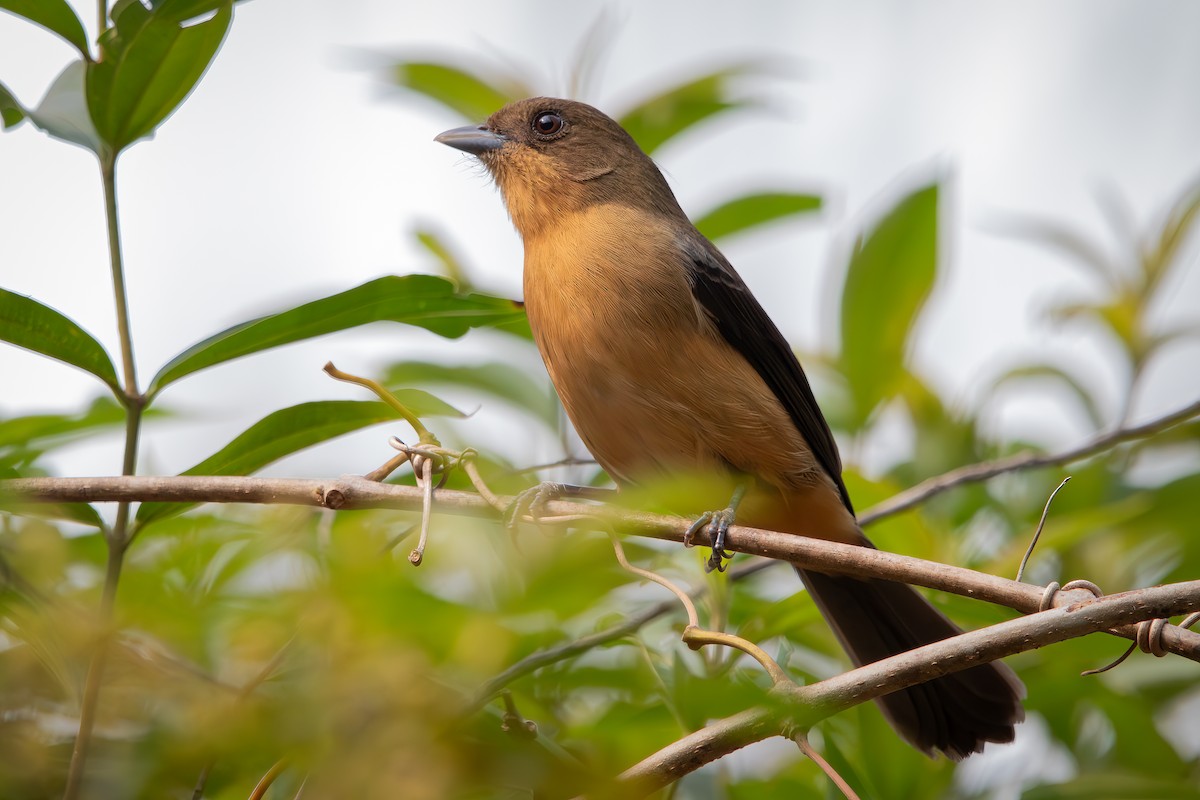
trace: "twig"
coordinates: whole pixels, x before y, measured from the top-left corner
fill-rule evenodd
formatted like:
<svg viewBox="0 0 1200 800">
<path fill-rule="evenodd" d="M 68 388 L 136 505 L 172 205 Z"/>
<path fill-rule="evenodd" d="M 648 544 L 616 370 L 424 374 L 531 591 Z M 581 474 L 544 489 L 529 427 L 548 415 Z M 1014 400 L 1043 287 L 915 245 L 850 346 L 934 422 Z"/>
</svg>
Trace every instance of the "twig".
<svg viewBox="0 0 1200 800">
<path fill-rule="evenodd" d="M 505 705 L 505 712 L 502 718 L 501 731 L 513 734 L 517 739 L 536 739 L 538 732 L 536 723 L 523 717 L 520 713 L 510 691 L 504 690 L 500 695 Z"/>
<path fill-rule="evenodd" d="M 699 625 L 697 612 L 690 596 L 670 580 L 654 572 L 634 566 L 628 561 L 620 541 L 614 532 L 610 531 L 609 537 L 618 561 L 625 570 L 644 579 L 657 583 L 674 593 L 684 607 L 690 621 L 683 631 L 682 640 L 694 651 L 707 644 L 718 644 L 737 649 L 749 655 L 761 664 L 771 678 L 774 686 L 794 684 L 777 662 L 758 646 L 742 637 L 727 633 L 702 629 Z"/>
<path fill-rule="evenodd" d="M 421 444 L 440 445 L 437 438 L 421 421 L 416 415 L 403 404 L 389 391 L 375 380 L 344 372 L 336 368 L 332 362 L 327 362 L 323 369 L 327 374 L 338 380 L 362 386 L 372 391 L 384 402 L 393 408 L 417 433 Z"/>
<path fill-rule="evenodd" d="M 652 621 L 681 609 L 681 604 L 674 600 L 664 600 L 612 627 L 559 645 L 535 652 L 515 663 L 489 680 L 479 689 L 465 708 L 463 714 L 469 715 L 475 712 L 502 689 L 517 680 L 545 666 L 591 651 L 597 647 L 632 634 Z M 772 562 L 764 560 L 752 563 L 730 571 L 728 580 L 737 581 L 757 573 Z M 694 601 L 708 592 L 707 587 L 701 586 L 688 594 Z"/>
<path fill-rule="evenodd" d="M 837 787 L 848 800 L 859 800 L 858 796 L 842 777 L 810 744 L 805 733 L 801 731 L 794 734 L 793 739 L 802 753 L 816 764 Z"/>
<path fill-rule="evenodd" d="M 594 459 L 569 456 L 553 462 L 550 462 L 523 467 L 515 471 L 518 474 L 524 474 L 557 468 L 565 467 L 589 465 L 596 465 L 597 463 Z"/>
<path fill-rule="evenodd" d="M 628 561 L 620 541 L 614 532 L 609 531 L 609 537 L 618 561 L 623 569 L 646 580 L 659 584 L 673 593 L 683 606 L 688 617 L 688 624 L 687 629 L 698 628 L 699 624 L 697 611 L 689 595 L 669 580 L 659 574 L 634 566 Z"/>
<path fill-rule="evenodd" d="M 1017 582 L 1021 582 L 1024 571 L 1029 560 L 1039 540 L 1045 524 L 1051 504 L 1060 490 L 1072 479 L 1068 475 L 1050 495 L 1046 502 L 1034 535 L 1020 563 L 1015 579 Z"/>
<path fill-rule="evenodd" d="M 882 517 L 892 515 L 916 506 L 936 495 L 965 483 L 983 481 L 1011 471 L 1061 465 L 1084 459 L 1126 442 L 1148 437 L 1200 415 L 1200 400 L 1187 406 L 1139 426 L 1123 428 L 1096 437 L 1080 446 L 1052 454 L 1040 454 L 1028 451 L 1004 458 L 965 466 L 926 480 L 875 505 L 859 516 L 860 523 L 865 525 Z"/>
<path fill-rule="evenodd" d="M 432 500 L 433 482 L 432 478 L 433 460 L 427 457 L 421 457 L 419 465 L 414 464 L 414 468 L 419 466 L 418 482 L 422 491 L 422 513 L 419 538 L 417 546 L 409 553 L 408 560 L 415 566 L 421 566 L 425 549 L 427 544 L 432 506 Z"/>
<path fill-rule="evenodd" d="M 282 773 L 287 768 L 288 764 L 286 759 L 281 759 L 273 764 L 266 774 L 262 777 L 249 796 L 248 800 L 262 800 L 273 783 Z"/>
</svg>

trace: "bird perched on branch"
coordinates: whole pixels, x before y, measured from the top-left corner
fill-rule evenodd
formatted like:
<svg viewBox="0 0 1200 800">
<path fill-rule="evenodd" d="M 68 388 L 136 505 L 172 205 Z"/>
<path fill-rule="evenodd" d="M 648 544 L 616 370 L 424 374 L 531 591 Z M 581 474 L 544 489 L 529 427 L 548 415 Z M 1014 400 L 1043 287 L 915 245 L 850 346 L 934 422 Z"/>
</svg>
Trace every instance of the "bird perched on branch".
<svg viewBox="0 0 1200 800">
<path fill-rule="evenodd" d="M 524 295 L 530 326 L 561 401 L 585 445 L 619 486 L 637 485 L 667 474 L 706 472 L 724 474 L 739 487 L 729 508 L 700 518 L 712 536 L 716 565 L 723 555 L 724 533 L 733 518 L 754 526 L 871 547 L 856 521 L 834 439 L 791 348 L 729 262 L 689 221 L 657 167 L 618 123 L 590 105 L 539 96 L 508 104 L 482 124 L 445 131 L 436 140 L 479 157 L 499 187 L 512 220 L 524 243 Z M 936 750 L 955 760 L 981 750 L 985 742 L 1010 742 L 1022 713 L 1023 685 L 1005 665 L 992 662 L 889 694 L 878 701 L 887 719 L 906 740 L 929 755 Z M 907 584 L 798 570 L 814 600 L 854 662 L 861 666 L 962 632 Z"/>
</svg>

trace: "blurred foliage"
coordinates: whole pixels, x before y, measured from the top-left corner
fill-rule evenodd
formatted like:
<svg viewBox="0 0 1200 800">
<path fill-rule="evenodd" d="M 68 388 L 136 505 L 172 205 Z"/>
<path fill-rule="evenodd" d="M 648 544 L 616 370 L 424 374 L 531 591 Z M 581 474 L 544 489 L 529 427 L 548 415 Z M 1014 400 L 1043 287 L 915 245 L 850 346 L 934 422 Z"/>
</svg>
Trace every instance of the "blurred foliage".
<svg viewBox="0 0 1200 800">
<path fill-rule="evenodd" d="M 282 759 L 282 772 L 268 796 L 447 798 L 572 797 L 716 718 L 768 701 L 762 671 L 735 654 L 681 647 L 678 613 L 662 614 L 633 631 L 521 675 L 508 685 L 516 711 L 537 725 L 536 736 L 502 723 L 503 705 L 475 695 L 496 675 L 530 655 L 624 623 L 664 597 L 656 587 L 636 587 L 618 567 L 603 535 L 523 535 L 519 552 L 493 522 L 438 516 L 424 566 L 412 570 L 399 548 L 417 515 L 383 511 L 330 512 L 301 508 L 144 505 L 138 510 L 112 621 L 99 613 L 109 526 L 88 504 L 36 511 L 0 496 L 0 798 L 60 796 L 78 721 L 85 673 L 100 636 L 114 629 L 87 770 L 87 796 L 243 798 Z M 829 719 L 811 734 L 815 744 L 864 797 L 963 798 L 978 796 L 1187 798 L 1200 796 L 1200 745 L 1195 736 L 1195 664 L 1139 658 L 1097 678 L 1078 676 L 1118 654 L 1122 643 L 1093 636 L 1011 659 L 1029 688 L 1028 711 L 1045 729 L 997 756 L 992 772 L 927 760 L 900 742 L 871 704 Z M 902 189 L 859 231 L 845 264 L 839 342 L 802 360 L 820 369 L 823 404 L 840 439 L 858 444 L 877 434 L 886 411 L 899 413 L 915 446 L 881 477 L 846 471 L 850 492 L 863 509 L 926 477 L 1038 444 L 994 440 L 980 421 L 980 410 L 950 407 L 907 359 L 927 299 L 946 263 L 938 244 L 954 218 L 936 181 Z M 423 226 L 414 234 L 452 280 L 419 275 L 385 278 L 230 328 L 186 350 L 158 371 L 144 400 L 189 374 L 302 339 L 386 320 L 456 338 L 479 326 L 508 332 L 493 362 L 468 366 L 410 360 L 386 366 L 381 377 L 418 416 L 458 413 L 421 389 L 447 389 L 519 410 L 518 422 L 559 437 L 563 422 L 544 374 L 528 372 L 529 329 L 512 301 L 471 292 L 471 270 L 444 233 Z M 7 128 L 27 118 L 47 133 L 98 151 L 119 151 L 156 130 L 198 81 L 231 23 L 232 3 L 213 0 L 120 1 L 93 57 L 82 24 L 63 0 L 0 0 L 0 6 L 58 34 L 80 51 L 36 109 L 27 109 L 0 85 L 0 109 Z M 1056 502 L 1032 568 L 1034 581 L 1086 576 L 1111 591 L 1200 575 L 1194 512 L 1200 473 L 1184 468 L 1157 486 L 1132 482 L 1128 466 L 1166 452 L 1200 455 L 1200 423 L 1072 465 L 1073 481 Z M 1128 398 L 1162 347 L 1196 331 L 1160 328 L 1153 307 L 1181 265 L 1200 210 L 1200 191 L 1193 185 L 1152 229 L 1114 256 L 1059 225 L 1023 220 L 1018 232 L 1085 265 L 1099 293 L 1055 310 L 1057 319 L 1088 323 L 1120 344 Z M 884 548 L 1010 576 L 1060 470 L 1039 470 L 960 489 L 870 529 Z M 0 339 L 88 371 L 114 392 L 74 414 L 43 414 L 0 420 L 0 476 L 48 475 L 46 455 L 124 427 L 129 410 L 112 357 L 68 317 L 33 300 L 0 289 Z M 819 680 L 846 668 L 833 636 L 790 576 L 766 571 L 730 586 L 720 577 L 701 578 L 697 553 L 630 540 L 629 557 L 690 584 L 709 581 L 701 613 L 760 643 L 802 680 Z M 326 401 L 276 410 L 187 473 L 248 475 L 282 456 L 396 414 L 380 402 Z M 750 103 L 735 92 L 736 79 L 760 74 L 754 64 L 721 65 L 648 94 L 618 116 L 649 152 Z M 389 74 L 396 83 L 475 122 L 514 97 L 538 93 L 528 78 L 444 57 L 396 64 Z M 833 790 L 812 764 L 795 755 L 715 764 L 671 789 L 676 798 L 829 798 Z M 822 200 L 796 187 L 765 187 L 720 202 L 697 223 L 716 239 L 811 215 Z M 1048 380 L 1068 385 L 1096 429 L 1122 423 L 1102 413 L 1109 403 L 1060 365 L 1024 363 L 997 382 Z M 480 468 L 499 491 L 514 491 L 536 477 L 495 452 L 479 454 Z M 1009 612 L 963 598 L 936 596 L 948 614 L 971 628 L 1001 621 Z M 601 47 L 583 46 L 573 81 L 581 86 Z M 1047 754 L 1060 754 L 1065 768 L 1042 769 Z"/>
</svg>

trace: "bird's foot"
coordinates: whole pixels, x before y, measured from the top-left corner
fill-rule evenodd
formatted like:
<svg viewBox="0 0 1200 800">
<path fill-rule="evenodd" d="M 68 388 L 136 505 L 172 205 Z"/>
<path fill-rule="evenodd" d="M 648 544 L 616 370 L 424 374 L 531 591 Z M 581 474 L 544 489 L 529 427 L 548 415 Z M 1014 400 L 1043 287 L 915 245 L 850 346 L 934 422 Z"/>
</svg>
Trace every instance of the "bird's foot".
<svg viewBox="0 0 1200 800">
<path fill-rule="evenodd" d="M 515 544 L 520 521 L 527 516 L 536 522 L 548 502 L 561 498 L 568 493 L 570 487 L 566 484 L 551 482 L 542 482 L 517 494 L 503 513 L 504 524 Z"/>
<path fill-rule="evenodd" d="M 727 566 L 726 561 L 734 555 L 726 551 L 725 546 L 729 527 L 735 522 L 736 508 L 732 505 L 724 510 L 704 512 L 692 524 L 685 533 L 683 543 L 685 547 L 692 547 L 695 543 L 694 539 L 702 531 L 707 530 L 712 552 L 705 565 L 705 572 L 724 572 Z"/>
</svg>

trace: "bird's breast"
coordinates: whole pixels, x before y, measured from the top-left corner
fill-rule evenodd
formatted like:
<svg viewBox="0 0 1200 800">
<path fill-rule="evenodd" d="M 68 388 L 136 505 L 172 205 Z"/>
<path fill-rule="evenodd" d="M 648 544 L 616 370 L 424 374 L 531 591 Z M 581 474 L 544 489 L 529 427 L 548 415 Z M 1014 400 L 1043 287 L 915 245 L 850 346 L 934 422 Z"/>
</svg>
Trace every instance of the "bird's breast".
<svg viewBox="0 0 1200 800">
<path fill-rule="evenodd" d="M 535 338 L 562 403 L 588 449 L 619 483 L 630 483 L 681 470 L 762 472 L 773 484 L 814 470 L 812 458 L 782 406 L 751 367 L 719 334 L 693 298 L 688 278 L 688 264 L 671 221 L 613 206 L 599 206 L 565 218 L 526 242 L 524 285 L 526 308 Z M 749 455 L 765 448 L 778 455 L 775 463 L 763 464 Z"/>
</svg>

